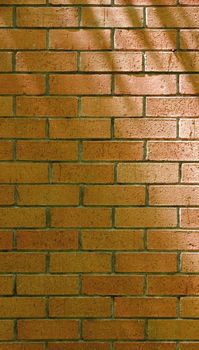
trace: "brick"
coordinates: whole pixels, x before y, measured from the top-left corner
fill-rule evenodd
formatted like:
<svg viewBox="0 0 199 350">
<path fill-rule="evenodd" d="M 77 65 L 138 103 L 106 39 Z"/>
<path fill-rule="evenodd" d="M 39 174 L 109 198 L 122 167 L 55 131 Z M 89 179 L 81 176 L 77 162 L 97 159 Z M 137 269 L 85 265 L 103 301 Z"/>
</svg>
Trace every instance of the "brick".
<svg viewBox="0 0 199 350">
<path fill-rule="evenodd" d="M 157 160 L 178 161 L 194 161 L 198 160 L 199 152 L 198 145 L 199 145 L 197 141 L 193 142 L 185 141 L 179 141 L 174 142 L 172 141 L 156 142 L 150 141 L 148 144 L 148 159 L 151 160 Z"/>
<path fill-rule="evenodd" d="M 36 183 L 41 182 L 39 183 L 44 183 L 48 182 L 48 165 L 46 164 L 30 163 L 24 163 L 22 162 L 18 163 L 6 162 L 0 164 L 0 182 L 3 183 Z"/>
<path fill-rule="evenodd" d="M 175 227 L 177 223 L 177 214 L 175 208 L 160 208 L 156 207 L 152 208 L 146 207 L 142 208 L 136 207 L 138 208 L 116 208 L 116 227 L 144 227 L 142 228 L 149 227 Z"/>
<path fill-rule="evenodd" d="M 14 50 L 29 49 L 27 50 L 34 49 L 45 49 L 46 47 L 46 31 L 44 30 L 28 29 L 18 29 L 12 28 L 14 29 L 0 29 L 0 49 L 7 49 Z"/>
<path fill-rule="evenodd" d="M 199 298 L 189 297 L 184 297 L 180 299 L 180 313 L 181 317 L 185 318 L 189 317 L 193 318 L 197 318 L 198 317 L 199 307 Z"/>
<path fill-rule="evenodd" d="M 187 183 L 199 183 L 199 167 L 197 163 L 185 163 L 187 164 L 182 164 L 182 182 Z"/>
<path fill-rule="evenodd" d="M 199 70 L 199 66 L 198 62 L 199 54 L 198 52 L 188 52 L 190 51 L 182 52 L 184 51 L 179 52 L 175 51 L 177 52 L 147 52 L 146 55 L 146 71 L 149 72 L 188 72 L 193 71 L 197 72 Z"/>
<path fill-rule="evenodd" d="M 128 72 L 128 71 L 133 72 L 137 72 L 142 70 L 142 54 L 137 52 L 129 52 L 123 52 L 80 52 L 80 71 L 86 71 L 90 72 L 94 71 L 103 72 L 109 71 Z"/>
<path fill-rule="evenodd" d="M 77 99 L 72 97 L 47 97 L 49 96 L 41 97 L 24 97 L 20 96 L 22 97 L 17 97 L 16 107 L 17 111 L 17 116 L 38 117 L 38 116 L 45 117 L 49 116 L 54 117 L 76 117 L 77 111 Z"/>
<path fill-rule="evenodd" d="M 65 72 L 72 71 L 77 71 L 77 57 L 76 53 L 68 52 L 64 52 L 42 51 L 30 51 L 28 52 L 17 52 L 16 57 L 16 70 L 19 71 L 42 72 L 47 72 L 51 71 L 52 72 L 61 71 Z"/>
<path fill-rule="evenodd" d="M 180 343 L 180 350 L 197 350 L 197 348 L 199 344 L 198 342 L 195 342 L 193 343 L 189 341 L 188 343 Z"/>
<path fill-rule="evenodd" d="M 121 97 L 116 96 L 112 97 L 82 97 L 82 107 L 81 112 L 82 116 L 93 117 L 125 117 L 142 116 L 142 97 Z"/>
<path fill-rule="evenodd" d="M 176 120 L 171 120 L 147 118 L 119 118 L 115 120 L 115 138 L 141 138 L 139 139 L 147 138 L 154 138 L 167 139 L 176 137 Z"/>
<path fill-rule="evenodd" d="M 23 7 L 21 8 L 17 8 L 17 23 L 18 27 L 73 27 L 78 25 L 78 9 L 74 8 L 54 7 Z"/>
<path fill-rule="evenodd" d="M 7 186 L 3 185 L 2 187 L 0 184 L 0 205 L 13 205 L 15 202 L 15 197 L 14 186 Z"/>
<path fill-rule="evenodd" d="M 82 290 L 83 294 L 90 295 L 142 295 L 144 290 L 144 276 L 133 275 L 135 276 L 130 275 L 124 276 L 126 275 L 116 275 L 96 276 L 83 276 L 82 283 Z"/>
<path fill-rule="evenodd" d="M 20 295 L 63 295 L 78 294 L 79 290 L 79 284 L 78 277 L 76 276 L 54 275 L 56 274 L 50 275 L 47 274 L 43 275 L 29 275 L 17 275 L 17 294 Z"/>
<path fill-rule="evenodd" d="M 180 211 L 180 227 L 187 228 L 198 228 L 199 226 L 199 209 L 195 208 L 182 208 Z"/>
<path fill-rule="evenodd" d="M 144 339 L 144 325 L 143 321 L 139 320 L 85 320 L 83 323 L 83 338 L 88 340 L 97 339 L 115 339 L 113 340 L 122 339 L 126 340 L 133 339 Z"/>
<path fill-rule="evenodd" d="M 3 297 L 5 298 L 0 298 L 0 306 L 1 304 L 0 313 L 0 317 L 3 318 L 8 318 L 23 317 L 21 318 L 30 317 L 44 317 L 45 315 L 45 299 L 40 298 L 16 297 Z"/>
<path fill-rule="evenodd" d="M 182 253 L 181 256 L 181 265 L 182 272 L 185 272 L 190 273 L 188 272 L 194 273 L 199 271 L 198 267 L 199 259 L 199 258 L 197 253 Z"/>
<path fill-rule="evenodd" d="M 49 160 L 77 160 L 77 156 L 78 146 L 76 142 L 66 141 L 17 141 L 17 159 L 22 160 L 44 160 L 42 161 Z"/>
<path fill-rule="evenodd" d="M 44 346 L 41 342 L 41 344 L 37 343 L 26 343 L 22 342 L 24 343 L 1 343 L 0 346 L 0 350 L 44 350 Z"/>
<path fill-rule="evenodd" d="M 198 276 L 184 275 L 177 275 L 173 276 L 148 276 L 148 294 L 151 295 L 199 295 L 199 280 Z"/>
<path fill-rule="evenodd" d="M 111 137 L 111 121 L 108 119 L 95 119 L 91 118 L 87 119 L 79 119 L 75 118 L 66 120 L 62 119 L 58 120 L 50 120 L 50 137 L 55 139 L 58 138 L 68 139 L 85 138 L 87 139 L 98 138 L 102 139 Z"/>
<path fill-rule="evenodd" d="M 115 78 L 115 94 L 121 94 L 144 95 L 168 95 L 176 94 L 176 77 L 173 75 L 163 75 L 165 74 L 157 75 L 148 75 L 142 74 L 138 75 L 126 75 L 122 74 L 122 75 L 118 74 Z"/>
<path fill-rule="evenodd" d="M 112 164 L 93 164 L 89 163 L 81 164 L 68 164 L 54 163 L 53 166 L 53 173 L 52 171 L 53 182 L 83 183 L 114 183 L 114 169 Z"/>
<path fill-rule="evenodd" d="M 17 249 L 22 250 L 63 250 L 78 249 L 78 232 L 70 230 L 18 230 L 16 234 L 16 241 Z"/>
<path fill-rule="evenodd" d="M 182 49 L 197 50 L 198 48 L 198 47 L 197 43 L 199 38 L 199 31 L 197 30 L 180 30 L 180 48 Z M 197 52 L 193 53 L 193 54 L 197 55 Z"/>
<path fill-rule="evenodd" d="M 198 94 L 199 92 L 198 84 L 199 82 L 199 76 L 197 75 L 191 74 L 189 74 L 184 75 L 180 75 L 180 81 L 179 79 L 180 89 L 180 93 L 183 94 Z"/>
<path fill-rule="evenodd" d="M 82 243 L 83 249 L 88 250 L 140 250 L 144 248 L 143 236 L 143 232 L 140 230 L 105 230 L 101 231 L 97 230 L 88 231 L 84 230 L 82 233 Z"/>
<path fill-rule="evenodd" d="M 13 340 L 14 338 L 14 322 L 10 320 L 1 320 L 0 323 L 0 340 Z"/>
<path fill-rule="evenodd" d="M 45 120 L 37 119 L 29 119 L 29 120 L 21 118 L 3 118 L 1 119 L 0 120 L 0 137 L 3 138 L 44 138 L 45 136 Z"/>
<path fill-rule="evenodd" d="M 149 230 L 148 233 L 148 239 L 147 237 L 148 245 L 147 243 L 148 249 L 157 250 L 190 250 L 190 251 L 194 250 L 198 250 L 198 233 L 194 231 L 178 230 L 168 231 L 170 230 Z"/>
<path fill-rule="evenodd" d="M 167 7 L 157 8 L 158 7 L 154 8 L 148 8 L 147 11 L 147 25 L 150 29 L 150 27 L 155 28 L 160 28 L 163 26 L 166 28 L 172 27 L 183 28 L 196 28 L 198 27 L 199 15 L 197 9 L 198 8 L 191 7 L 187 8 L 175 7 L 171 8 Z"/>
<path fill-rule="evenodd" d="M 50 267 L 50 272 L 111 272 L 111 254 L 105 253 L 92 253 L 94 252 L 84 253 L 77 252 L 75 253 L 55 253 L 51 254 Z"/>
<path fill-rule="evenodd" d="M 81 25 L 85 27 L 123 27 L 143 27 L 143 9 L 139 8 L 123 7 L 119 8 L 115 7 L 101 7 L 103 6 L 96 8 L 89 7 L 91 8 L 83 8 L 81 14 Z"/>
<path fill-rule="evenodd" d="M 75 297 L 64 298 L 52 297 L 49 301 L 49 313 L 50 317 L 92 317 L 111 317 L 111 298 L 106 297 L 106 298 L 79 297 L 73 298 Z"/>
<path fill-rule="evenodd" d="M 12 53 L 8 52 L 0 52 L 0 72 L 5 72 L 12 71 Z"/>
<path fill-rule="evenodd" d="M 116 297 L 115 300 L 115 316 L 118 317 L 172 317 L 176 317 L 176 298 L 142 298 Z"/>
<path fill-rule="evenodd" d="M 150 342 L 147 341 L 143 342 L 128 342 L 130 343 L 126 342 L 122 343 L 122 342 L 115 343 L 115 350 L 175 350 L 176 348 L 176 344 L 173 342 L 163 342 L 165 343 L 159 342 Z"/>
<path fill-rule="evenodd" d="M 7 253 L 0 253 L 0 258 L 1 266 L 0 268 L 1 272 L 13 272 L 11 273 L 18 272 L 44 272 L 45 268 L 45 255 L 41 253 L 14 253 L 16 252 L 9 253 L 5 252 Z"/>
<path fill-rule="evenodd" d="M 18 227 L 22 226 L 27 227 L 35 227 L 35 225 L 38 227 L 44 227 L 45 225 L 46 218 L 45 214 L 45 210 L 40 208 L 1 208 L 0 211 L 0 227 Z"/>
<path fill-rule="evenodd" d="M 164 117 L 178 117 L 176 116 L 185 117 L 193 117 L 198 115 L 199 99 L 195 97 L 177 97 L 159 98 L 151 97 L 147 99 L 147 114 L 148 116 L 159 117 L 159 116 Z"/>
<path fill-rule="evenodd" d="M 199 134 L 199 123 L 197 119 L 180 119 L 179 124 L 179 136 L 182 138 L 193 139 L 197 139 Z"/>
<path fill-rule="evenodd" d="M 110 343 L 100 342 L 78 342 L 66 342 L 68 343 L 60 342 L 61 343 L 55 342 L 57 343 L 48 343 L 48 346 L 49 350 L 94 350 L 92 349 L 99 350 L 110 350 Z"/>
<path fill-rule="evenodd" d="M 180 4 L 187 5 L 198 5 L 199 3 L 199 1 L 197 0 L 180 0 Z"/>
<path fill-rule="evenodd" d="M 51 75 L 49 83 L 50 83 L 50 94 L 79 95 L 98 95 L 111 94 L 111 76 L 106 75 L 102 74 L 98 75 L 94 74 L 72 74 L 62 75 Z"/>
<path fill-rule="evenodd" d="M 150 163 L 145 162 L 141 163 L 119 163 L 117 168 L 118 174 L 118 182 L 123 183 L 161 183 L 173 183 L 178 182 L 178 164 L 172 163 Z"/>
<path fill-rule="evenodd" d="M 11 275 L 1 275 L 0 278 L 0 295 L 4 295 L 2 296 L 8 295 L 12 295 L 13 293 L 13 276 Z"/>
<path fill-rule="evenodd" d="M 13 156 L 13 143 L 9 141 L 1 141 L 0 144 L 0 160 L 12 160 Z"/>
<path fill-rule="evenodd" d="M 110 227 L 111 225 L 111 209 L 109 208 L 53 208 L 51 209 L 52 223 L 52 227 L 106 227 Z"/>
<path fill-rule="evenodd" d="M 79 339 L 78 332 L 78 327 L 79 323 L 75 320 L 55 320 L 57 319 L 49 320 L 42 319 L 44 320 L 18 320 L 18 339 L 33 339 L 37 340 L 60 339 Z"/>
<path fill-rule="evenodd" d="M 46 0 L 0 0 L 0 4 L 9 5 L 24 5 L 31 4 L 33 5 L 46 4 Z"/>
<path fill-rule="evenodd" d="M 116 258 L 116 271 L 119 272 L 175 272 L 177 269 L 177 255 L 173 253 L 163 253 L 165 254 L 159 253 L 117 253 Z"/>
<path fill-rule="evenodd" d="M 0 23 L 0 27 L 9 27 L 13 25 L 13 12 L 12 8 L 6 7 L 1 7 L 1 14 Z"/>
<path fill-rule="evenodd" d="M 115 34 L 115 48 L 121 50 L 169 50 L 176 49 L 176 30 L 169 30 L 159 29 L 161 30 L 141 29 L 134 30 L 128 29 L 116 29 Z"/>
<path fill-rule="evenodd" d="M 36 94 L 39 95 L 44 93 L 45 91 L 45 77 L 41 75 L 31 74 L 32 75 L 24 74 L 3 74 L 5 75 L 0 75 L 0 94 L 21 94 L 32 95 Z"/>
<path fill-rule="evenodd" d="M 108 141 L 87 141 L 83 142 L 83 159 L 86 160 L 99 160 L 103 161 L 120 160 L 142 160 L 143 158 L 143 142 L 135 142 L 129 141 L 131 142 L 124 141 L 126 142 Z"/>
<path fill-rule="evenodd" d="M 50 48 L 53 49 L 76 50 L 102 50 L 111 49 L 111 31 L 108 29 L 87 29 L 67 30 L 63 30 L 55 29 L 50 31 Z"/>
<path fill-rule="evenodd" d="M 166 185 L 162 186 L 150 186 L 149 193 L 149 198 L 150 205 L 159 205 L 186 206 L 199 205 L 199 187 L 195 185 L 196 186 L 191 186 L 175 185 L 169 186 Z"/>
<path fill-rule="evenodd" d="M 13 115 L 13 101 L 12 97 L 8 96 L 0 96 L 0 117 L 9 117 Z"/>
<path fill-rule="evenodd" d="M 13 232 L 11 231 L 4 230 L 0 230 L 0 250 L 12 250 L 13 242 Z"/>
<path fill-rule="evenodd" d="M 149 320 L 148 329 L 149 339 L 182 339 L 196 339 L 198 334 L 198 331 L 199 321 L 193 320 Z"/>
<path fill-rule="evenodd" d="M 102 4 L 107 5 L 111 3 L 111 0 L 50 0 L 50 3 L 54 5 L 58 5 L 62 4 L 63 5 L 68 4 L 72 5 L 71 4 L 75 5 L 80 4 L 87 5 L 89 4 L 104 5 Z"/>
</svg>

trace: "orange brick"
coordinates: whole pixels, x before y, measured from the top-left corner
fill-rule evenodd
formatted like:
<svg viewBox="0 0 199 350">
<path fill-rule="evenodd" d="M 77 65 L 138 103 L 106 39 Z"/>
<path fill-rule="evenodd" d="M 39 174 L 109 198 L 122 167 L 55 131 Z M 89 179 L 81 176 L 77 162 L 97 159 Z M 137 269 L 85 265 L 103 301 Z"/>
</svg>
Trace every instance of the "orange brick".
<svg viewBox="0 0 199 350">
<path fill-rule="evenodd" d="M 12 53 L 8 52 L 0 52 L 0 72 L 4 72 L 11 71 L 12 69 Z"/>
<path fill-rule="evenodd" d="M 108 141 L 94 141 L 86 142 L 86 140 L 83 144 L 83 156 L 84 160 L 98 160 L 102 161 L 121 160 L 142 160 L 143 158 L 143 142 L 135 142 L 129 141 L 131 142 L 125 141 L 126 142 Z"/>
<path fill-rule="evenodd" d="M 78 277 L 74 276 L 56 275 L 47 275 L 49 274 L 41 275 L 24 275 L 17 275 L 17 294 L 20 295 L 59 295 L 78 294 L 79 290 L 79 284 Z"/>
<path fill-rule="evenodd" d="M 63 5 L 68 4 L 72 5 L 70 4 L 76 5 L 80 4 L 81 6 L 81 4 L 85 5 L 92 4 L 100 5 L 104 4 L 107 5 L 111 3 L 111 0 L 50 0 L 50 4 L 57 5 L 55 4 L 59 5 L 61 4 Z"/>
<path fill-rule="evenodd" d="M 77 113 L 77 99 L 70 97 L 47 97 L 49 96 L 41 97 L 23 97 L 19 96 L 21 97 L 17 97 L 17 106 L 16 104 L 17 112 L 17 116 L 27 116 L 32 117 L 37 116 L 45 117 L 49 116 L 54 117 L 75 117 Z"/>
<path fill-rule="evenodd" d="M 183 253 L 181 254 L 181 258 L 182 268 L 181 266 L 182 272 L 193 273 L 199 272 L 199 257 L 197 253 Z"/>
<path fill-rule="evenodd" d="M 102 74 L 98 75 L 94 74 L 84 75 L 86 74 L 72 74 L 62 75 L 50 75 L 50 94 L 79 95 L 94 95 L 98 94 L 101 95 L 107 94 L 111 94 L 111 76 L 106 75 Z"/>
<path fill-rule="evenodd" d="M 148 143 L 148 159 L 151 160 L 157 160 L 178 161 L 192 161 L 190 160 L 197 161 L 198 159 L 199 154 L 199 150 L 198 146 L 199 144 L 197 141 L 193 142 L 185 141 L 179 141 L 174 142 L 172 141 L 158 142 L 152 141 Z"/>
<path fill-rule="evenodd" d="M 198 228 L 199 226 L 199 209 L 197 208 L 184 208 L 180 210 L 180 227 L 187 228 Z"/>
<path fill-rule="evenodd" d="M 78 332 L 78 327 L 79 323 L 75 320 L 55 320 L 57 319 L 49 320 L 42 319 L 44 320 L 18 320 L 18 339 L 32 339 L 36 340 L 61 339 L 79 339 Z"/>
<path fill-rule="evenodd" d="M 30 163 L 22 163 L 24 162 L 17 163 L 8 162 L 4 163 L 0 163 L 0 182 L 3 183 L 36 183 L 41 182 L 39 183 L 44 183 L 48 182 L 48 165 L 46 164 Z"/>
<path fill-rule="evenodd" d="M 88 231 L 84 230 L 82 234 L 82 241 L 83 249 L 88 250 L 139 250 L 143 249 L 144 245 L 143 238 L 143 232 L 140 230 L 105 230 L 101 231 L 97 230 Z"/>
<path fill-rule="evenodd" d="M 199 205 L 199 186 L 193 186 L 173 185 L 171 186 L 166 185 L 162 186 L 150 186 L 149 192 L 150 204 L 151 205 L 165 205 L 186 206 Z"/>
<path fill-rule="evenodd" d="M 0 184 L 0 205 L 13 205 L 15 202 L 15 197 L 14 186 L 1 186 Z"/>
<path fill-rule="evenodd" d="M 83 116 L 92 117 L 123 117 L 142 116 L 142 97 L 119 97 L 113 96 L 115 97 L 82 97 L 82 108 L 81 113 Z"/>
<path fill-rule="evenodd" d="M 55 163 L 53 166 L 53 182 L 57 182 L 80 183 L 114 183 L 114 169 L 112 164 L 87 164 L 89 163 L 81 164 L 68 164 Z"/>
<path fill-rule="evenodd" d="M 161 98 L 151 97 L 147 99 L 147 114 L 148 116 L 161 117 L 176 117 L 178 116 L 183 117 L 181 116 L 188 117 L 193 117 L 198 115 L 199 102 L 199 98 L 193 97 L 169 97 Z"/>
<path fill-rule="evenodd" d="M 84 205 L 111 205 L 113 206 L 118 205 L 140 205 L 145 204 L 145 186 L 136 186 L 114 185 L 94 185 L 92 186 L 86 186 L 84 190 Z"/>
<path fill-rule="evenodd" d="M 13 156 L 13 143 L 9 141 L 1 141 L 0 144 L 0 160 L 12 160 Z"/>
<path fill-rule="evenodd" d="M 111 272 L 111 254 L 107 253 L 95 253 L 91 252 L 87 253 L 75 252 L 77 253 L 55 253 L 51 254 L 50 267 L 50 272 Z"/>
<path fill-rule="evenodd" d="M 176 137 L 176 121 L 172 120 L 145 118 L 119 118 L 115 120 L 115 138 L 139 138 L 141 139 L 146 138 L 154 138 L 167 139 Z"/>
<path fill-rule="evenodd" d="M 48 346 L 49 350 L 94 350 L 92 349 L 99 350 L 110 350 L 110 343 L 101 342 L 97 343 L 99 342 L 66 342 L 68 343 L 60 342 L 61 343 L 55 342 L 57 343 L 48 343 Z M 80 2 L 82 0 L 78 1 Z"/>
<path fill-rule="evenodd" d="M 46 0 L 0 0 L 0 4 L 11 5 L 20 5 L 18 4 L 22 5 L 22 4 L 24 5 L 31 4 L 33 5 L 46 4 Z"/>
<path fill-rule="evenodd" d="M 199 134 L 199 123 L 197 119 L 180 119 L 179 124 L 179 136 L 182 138 L 193 139 L 197 139 Z"/>
<path fill-rule="evenodd" d="M 106 298 L 100 297 L 102 298 L 82 297 L 59 298 L 53 297 L 55 298 L 50 298 L 49 303 L 49 313 L 50 317 L 107 317 L 111 317 L 111 298 L 106 297 Z"/>
<path fill-rule="evenodd" d="M 119 8 L 115 7 L 101 7 L 94 8 L 90 7 L 82 8 L 81 19 L 81 25 L 85 27 L 139 27 L 143 27 L 143 9 L 139 8 L 123 7 Z"/>
<path fill-rule="evenodd" d="M 180 30 L 180 48 L 182 49 L 197 50 L 198 48 L 199 31 L 197 30 Z M 194 57 L 197 57 L 197 52 L 195 52 L 192 54 L 196 56 Z M 199 0 L 195 0 L 197 1 Z"/>
<path fill-rule="evenodd" d="M 174 5 L 176 4 L 176 0 L 115 0 L 115 4 L 120 5 L 125 5 L 129 4 L 134 5 L 167 5 Z M 133 350 L 135 349 L 133 348 L 132 348 Z M 162 349 L 163 348 L 159 349 L 162 350 Z M 137 344 L 136 346 L 138 346 Z M 138 350 L 140 350 L 139 348 Z M 149 350 L 151 350 L 150 348 Z M 125 344 L 124 345 L 125 347 Z M 155 347 L 155 344 L 154 345 Z"/>
<path fill-rule="evenodd" d="M 198 250 L 198 233 L 194 231 L 172 230 L 174 231 L 164 230 L 149 230 L 148 233 L 148 240 L 147 238 L 148 244 L 147 243 L 148 249 L 157 250 Z"/>
<path fill-rule="evenodd" d="M 173 75 L 163 75 L 165 74 L 157 75 L 147 75 L 143 74 L 139 75 L 122 75 L 118 74 L 115 78 L 115 94 L 121 94 L 144 95 L 168 95 L 176 94 L 176 77 Z"/>
<path fill-rule="evenodd" d="M 122 50 L 167 50 L 176 49 L 176 30 L 166 30 L 162 29 L 158 30 L 144 29 L 133 30 L 121 29 L 116 29 L 115 34 L 115 48 Z"/>
<path fill-rule="evenodd" d="M 12 8 L 6 7 L 1 7 L 1 14 L 0 23 L 0 27 L 9 27 L 13 25 L 13 12 Z"/>
<path fill-rule="evenodd" d="M 172 342 L 163 342 L 165 343 L 159 342 L 150 342 L 146 341 L 144 342 L 121 342 L 115 343 L 115 350 L 176 350 L 176 343 Z"/>
<path fill-rule="evenodd" d="M 199 343 L 197 342 L 192 343 L 192 342 L 189 341 L 188 343 L 184 342 L 185 343 L 180 343 L 180 350 L 197 350 Z"/>
<path fill-rule="evenodd" d="M 199 53 L 195 52 L 191 52 L 185 51 L 187 52 L 180 51 L 182 52 L 147 52 L 146 55 L 146 71 L 159 72 L 157 71 L 164 72 L 186 72 L 195 71 L 197 72 L 199 68 L 198 57 L 199 59 Z"/>
<path fill-rule="evenodd" d="M 149 339 L 167 339 L 165 340 L 174 339 L 197 339 L 199 322 L 198 320 L 149 320 L 148 327 L 148 332 Z"/>
<path fill-rule="evenodd" d="M 175 272 L 177 269 L 177 255 L 173 253 L 118 253 L 116 256 L 116 271 L 119 272 Z"/>
<path fill-rule="evenodd" d="M 133 298 L 117 297 L 115 300 L 115 316 L 118 317 L 172 317 L 176 317 L 176 304 L 177 306 L 176 298 Z"/>
<path fill-rule="evenodd" d="M 165 28 L 174 27 L 181 28 L 198 27 L 199 17 L 198 9 L 193 7 L 191 8 L 172 7 L 174 8 L 167 7 L 159 8 L 155 7 L 157 8 L 148 8 L 147 11 L 147 26 L 150 27 L 157 28 L 161 28 L 163 25 Z"/>
<path fill-rule="evenodd" d="M 43 94 L 45 91 L 45 77 L 41 75 L 31 74 L 32 75 L 24 74 L 3 74 L 5 75 L 0 75 L 0 94 L 21 94 L 32 95 L 37 94 L 35 95 Z"/>
<path fill-rule="evenodd" d="M 13 340 L 14 338 L 14 322 L 10 320 L 1 320 L 0 323 L 0 340 Z"/>
<path fill-rule="evenodd" d="M 121 183 L 159 183 L 173 183 L 178 182 L 178 164 L 172 163 L 150 163 L 145 162 L 141 163 L 119 163 L 117 168 L 118 174 L 118 181 Z"/>
<path fill-rule="evenodd" d="M 76 160 L 77 158 L 77 152 L 78 148 L 76 147 L 78 146 L 76 142 L 68 141 L 18 141 L 17 144 L 17 159 L 22 160 L 58 160 Z"/>
<path fill-rule="evenodd" d="M 191 74 L 188 74 L 184 75 L 180 75 L 180 81 L 179 79 L 180 89 L 180 93 L 183 94 L 197 94 L 199 93 L 198 82 L 199 84 L 199 79 L 198 75 Z"/>
<path fill-rule="evenodd" d="M 44 346 L 43 344 L 35 343 L 26 343 L 22 342 L 24 343 L 1 343 L 0 346 L 0 350 L 44 350 Z"/>
<path fill-rule="evenodd" d="M 54 7 L 27 7 L 17 8 L 17 23 L 18 27 L 72 27 L 78 25 L 78 9 L 74 8 Z"/>
<path fill-rule="evenodd" d="M 14 29 L 1 29 L 0 32 L 0 49 L 11 49 L 15 50 L 22 49 L 45 49 L 46 47 L 46 31 L 44 30 L 28 29 L 18 29 L 12 28 Z"/>
<path fill-rule="evenodd" d="M 121 72 L 122 71 L 127 72 L 125 71 L 136 72 L 142 70 L 142 53 L 130 52 L 123 52 L 80 52 L 80 71 L 97 71 L 101 72 L 106 71 L 117 71 Z"/>
<path fill-rule="evenodd" d="M 94 276 L 83 276 L 82 285 L 82 292 L 87 295 L 139 295 L 143 294 L 144 284 L 144 276 L 129 276 L 131 275 L 126 276 L 116 274 L 118 275 Z"/>
<path fill-rule="evenodd" d="M 76 50 L 98 50 L 111 49 L 111 31 L 108 29 L 92 29 L 62 30 L 56 29 L 54 30 L 50 30 L 50 48 L 53 49 Z"/>
<path fill-rule="evenodd" d="M 28 52 L 18 52 L 16 55 L 16 70 L 19 71 L 43 72 L 56 71 L 61 71 L 65 72 L 72 71 L 77 71 L 77 57 L 76 53 L 68 52 L 69 53 L 64 52 L 42 51 L 30 51 Z"/>
<path fill-rule="evenodd" d="M 5 252 L 7 253 L 0 253 L 0 258 L 1 266 L 0 268 L 1 272 L 13 272 L 11 273 L 18 272 L 44 272 L 45 268 L 45 255 L 41 253 L 9 253 Z"/>
<path fill-rule="evenodd" d="M 180 299 L 180 313 L 181 317 L 185 318 L 189 317 L 193 318 L 197 318 L 198 317 L 199 307 L 199 298 L 189 297 L 184 297 Z"/>
<path fill-rule="evenodd" d="M 13 242 L 13 232 L 11 231 L 4 230 L 0 230 L 0 250 L 12 250 Z"/>
<path fill-rule="evenodd" d="M 12 297 L 8 297 L 4 298 L 0 298 L 0 302 L 1 306 L 0 311 L 0 317 L 3 318 L 8 318 L 23 317 L 21 318 L 30 317 L 44 317 L 45 315 L 45 299 L 40 298 Z"/>
<path fill-rule="evenodd" d="M 97 339 L 116 339 L 114 340 L 122 339 L 126 340 L 135 339 L 144 339 L 144 325 L 143 321 L 139 320 L 85 320 L 83 323 L 83 338 L 88 340 Z"/>
<path fill-rule="evenodd" d="M 70 119 L 50 120 L 50 137 L 55 139 L 58 138 L 76 139 L 77 138 L 111 138 L 111 121 L 108 119 L 95 119 L 91 118 L 87 119 L 81 119 L 73 118 L 75 119 Z"/>
<path fill-rule="evenodd" d="M 12 97 L 8 96 L 0 96 L 0 117 L 9 117 L 13 115 L 13 101 Z"/>
<path fill-rule="evenodd" d="M 8 295 L 12 295 L 13 293 L 13 285 L 14 287 L 13 281 L 14 283 L 13 278 L 13 276 L 11 275 L 1 275 L 0 278 L 0 295 L 4 295 L 2 296 Z"/>
<path fill-rule="evenodd" d="M 0 211 L 0 227 L 21 227 L 19 226 L 26 227 L 44 227 L 45 225 L 46 218 L 45 213 L 45 209 L 37 208 L 1 208 Z"/>
<path fill-rule="evenodd" d="M 187 183 L 199 183 L 199 167 L 197 163 L 185 163 L 187 164 L 182 164 L 182 182 Z"/>
<path fill-rule="evenodd" d="M 199 295 L 199 277 L 197 276 L 185 275 L 176 275 L 174 276 L 148 276 L 148 294 L 151 295 L 191 295 L 191 294 L 195 295 Z"/>
<path fill-rule="evenodd" d="M 177 214 L 175 208 L 161 208 L 155 207 L 151 208 L 147 207 L 142 208 L 136 207 L 138 208 L 116 208 L 116 226 L 119 227 L 144 227 L 142 228 L 149 227 L 175 227 L 177 224 Z"/>
<path fill-rule="evenodd" d="M 59 250 L 78 249 L 78 232 L 70 230 L 18 230 L 16 234 L 16 241 L 17 249 L 22 250 Z"/>
<path fill-rule="evenodd" d="M 3 118 L 1 119 L 0 120 L 0 137 L 5 138 L 44 138 L 45 136 L 45 120 L 37 119 L 29 119 L 29 120 L 21 118 Z"/>
</svg>

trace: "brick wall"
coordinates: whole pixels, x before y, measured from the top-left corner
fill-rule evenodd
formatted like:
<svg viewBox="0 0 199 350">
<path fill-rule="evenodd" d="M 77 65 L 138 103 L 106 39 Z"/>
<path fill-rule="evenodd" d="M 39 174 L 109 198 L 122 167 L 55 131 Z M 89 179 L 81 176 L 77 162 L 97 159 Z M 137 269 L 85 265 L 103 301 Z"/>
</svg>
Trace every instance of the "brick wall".
<svg viewBox="0 0 199 350">
<path fill-rule="evenodd" d="M 199 350 L 199 231 L 199 86 L 199 0 L 54 0 L 0 0 L 0 234 L 0 350 Z"/>
</svg>

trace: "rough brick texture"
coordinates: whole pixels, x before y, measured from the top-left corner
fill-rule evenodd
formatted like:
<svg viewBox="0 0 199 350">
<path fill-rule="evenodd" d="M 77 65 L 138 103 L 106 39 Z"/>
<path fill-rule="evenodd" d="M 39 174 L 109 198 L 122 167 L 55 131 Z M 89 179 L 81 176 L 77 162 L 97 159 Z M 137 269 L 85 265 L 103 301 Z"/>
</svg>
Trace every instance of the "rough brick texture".
<svg viewBox="0 0 199 350">
<path fill-rule="evenodd" d="M 199 0 L 0 0 L 0 350 L 199 350 Z"/>
</svg>

